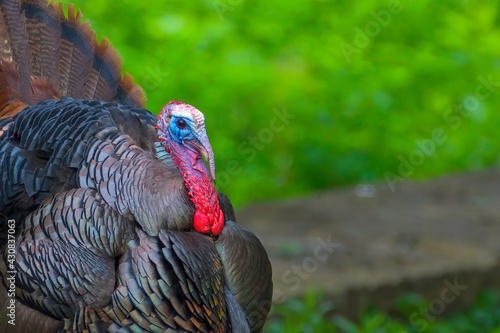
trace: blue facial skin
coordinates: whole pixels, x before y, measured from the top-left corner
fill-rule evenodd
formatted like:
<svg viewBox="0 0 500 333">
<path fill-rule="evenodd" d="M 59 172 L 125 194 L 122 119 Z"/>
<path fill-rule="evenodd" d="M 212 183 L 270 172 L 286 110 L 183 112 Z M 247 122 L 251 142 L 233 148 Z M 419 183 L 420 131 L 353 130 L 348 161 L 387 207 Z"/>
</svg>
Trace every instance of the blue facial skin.
<svg viewBox="0 0 500 333">
<path fill-rule="evenodd" d="M 173 116 L 170 121 L 169 129 L 171 136 L 177 143 L 181 143 L 186 140 L 191 140 L 195 138 L 196 137 L 191 128 L 192 124 L 192 121 L 186 118 Z M 184 128 L 182 129 L 178 127 L 177 123 L 180 119 L 184 120 L 186 124 Z"/>
</svg>

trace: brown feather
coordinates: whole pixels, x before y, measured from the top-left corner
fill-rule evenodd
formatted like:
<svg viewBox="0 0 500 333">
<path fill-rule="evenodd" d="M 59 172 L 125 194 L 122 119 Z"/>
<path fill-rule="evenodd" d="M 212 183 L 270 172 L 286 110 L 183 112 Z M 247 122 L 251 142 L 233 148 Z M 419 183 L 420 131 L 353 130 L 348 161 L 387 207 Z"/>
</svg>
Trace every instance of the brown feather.
<svg viewBox="0 0 500 333">
<path fill-rule="evenodd" d="M 19 88 L 19 92 L 23 98 L 23 101 L 28 102 L 29 98 L 30 71 L 30 67 L 28 55 L 28 42 L 26 36 L 26 17 L 20 14 L 21 11 L 19 2 L 14 0 L 7 0 L 2 3 L 0 8 L 3 22 L 2 26 L 7 28 L 7 37 L 9 46 L 12 50 L 12 57 L 9 59 L 1 59 L 5 62 L 10 61 L 10 62 L 15 61 L 21 84 Z"/>
<path fill-rule="evenodd" d="M 14 63 L 10 62 L 8 63 L 0 63 L 0 119 L 9 118 L 26 107 L 26 104 L 22 102 L 23 98 L 21 94 L 21 83 Z"/>
<path fill-rule="evenodd" d="M 106 38 L 97 43 L 95 34 L 87 22 L 82 22 L 82 13 L 69 4 L 66 18 L 61 2 L 57 4 L 52 3 L 48 4 L 42 0 L 5 0 L 0 3 L 0 43 L 0 92 L 0 118 L 11 117 L 28 105 L 35 104 L 46 99 L 55 99 L 66 96 L 76 98 L 122 103 L 138 107 L 145 107 L 145 95 L 141 87 L 134 83 L 129 75 L 121 73 L 121 62 L 118 54 Z"/>
</svg>

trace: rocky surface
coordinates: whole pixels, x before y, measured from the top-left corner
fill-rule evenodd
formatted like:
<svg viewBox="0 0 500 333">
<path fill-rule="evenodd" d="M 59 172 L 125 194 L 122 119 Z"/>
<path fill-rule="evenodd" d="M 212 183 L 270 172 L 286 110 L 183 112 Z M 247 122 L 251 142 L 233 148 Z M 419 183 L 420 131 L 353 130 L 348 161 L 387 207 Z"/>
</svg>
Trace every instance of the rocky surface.
<svg viewBox="0 0 500 333">
<path fill-rule="evenodd" d="M 322 289 L 328 298 L 335 300 L 340 311 L 353 318 L 370 303 L 389 309 L 396 298 L 406 292 L 415 291 L 434 301 L 434 312 L 443 313 L 468 306 L 472 303 L 478 290 L 487 287 L 500 287 L 500 170 L 488 170 L 470 174 L 460 174 L 423 181 L 408 181 L 391 189 L 387 184 L 365 185 L 319 193 L 308 197 L 285 201 L 252 205 L 238 212 L 238 221 L 256 233 L 268 251 L 272 261 L 275 289 L 274 302 L 278 303 L 312 288 Z"/>
</svg>

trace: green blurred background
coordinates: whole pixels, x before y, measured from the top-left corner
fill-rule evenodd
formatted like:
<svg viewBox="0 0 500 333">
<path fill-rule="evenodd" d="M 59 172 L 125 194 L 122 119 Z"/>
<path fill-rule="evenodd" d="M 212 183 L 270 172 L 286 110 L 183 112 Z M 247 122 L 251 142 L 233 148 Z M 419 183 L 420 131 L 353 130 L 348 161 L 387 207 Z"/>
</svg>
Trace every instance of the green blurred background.
<svg viewBox="0 0 500 333">
<path fill-rule="evenodd" d="M 296 196 L 340 185 L 381 180 L 398 175 L 400 164 L 419 149 L 418 141 L 432 138 L 433 129 L 442 129 L 446 139 L 420 161 L 404 176 L 421 178 L 462 170 L 478 169 L 498 163 L 500 140 L 496 140 L 500 113 L 494 106 L 500 101 L 500 91 L 494 84 L 480 89 L 483 96 L 490 92 L 486 98 L 478 98 L 476 90 L 482 80 L 500 81 L 500 59 L 499 1 L 488 0 L 454 1 L 385 1 L 309 0 L 283 1 L 214 0 L 196 1 L 142 1 L 64 0 L 78 5 L 100 37 L 107 36 L 122 56 L 125 68 L 148 93 L 148 109 L 156 113 L 170 100 L 181 100 L 194 105 L 206 114 L 208 132 L 215 154 L 219 189 L 226 193 L 237 206 L 264 199 Z M 274 119 L 275 114 L 285 112 L 296 117 L 283 124 Z"/>
<path fill-rule="evenodd" d="M 108 37 L 122 57 L 125 71 L 131 73 L 148 95 L 148 109 L 157 114 L 169 100 L 181 100 L 197 107 L 205 113 L 208 132 L 216 158 L 217 187 L 228 195 L 237 207 L 262 200 L 298 196 L 342 185 L 370 182 L 386 182 L 391 186 L 398 181 L 430 177 L 453 172 L 480 169 L 499 164 L 500 141 L 497 128 L 500 124 L 500 112 L 495 106 L 500 104 L 500 0 L 411 1 L 369 0 L 355 2 L 346 0 L 273 0 L 137 1 L 63 0 L 64 4 L 73 3 L 82 10 L 99 37 Z M 417 332 L 417 328 L 393 320 L 383 313 L 368 311 L 356 324 L 339 317 L 334 323 L 322 319 L 331 306 L 306 293 L 304 299 L 275 307 L 266 327 L 266 332 Z M 443 322 L 430 323 L 425 332 L 456 332 L 467 326 L 472 333 L 482 326 L 485 331 L 500 332 L 500 294 L 491 292 L 479 296 L 475 308 Z M 411 306 L 401 313 L 416 311 L 421 301 L 404 295 Z M 485 322 L 478 327 L 478 317 Z"/>
</svg>

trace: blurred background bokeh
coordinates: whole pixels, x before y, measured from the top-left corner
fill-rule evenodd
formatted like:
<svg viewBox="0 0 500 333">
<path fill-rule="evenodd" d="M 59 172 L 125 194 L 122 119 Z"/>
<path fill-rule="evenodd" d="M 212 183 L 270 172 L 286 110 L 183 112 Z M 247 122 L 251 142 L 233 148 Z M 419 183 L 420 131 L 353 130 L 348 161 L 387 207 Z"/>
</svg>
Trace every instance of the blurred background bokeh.
<svg viewBox="0 0 500 333">
<path fill-rule="evenodd" d="M 495 140 L 500 114 L 495 107 L 500 99 L 500 93 L 478 101 L 458 129 L 445 116 L 451 111 L 456 113 L 467 97 L 474 96 L 480 77 L 493 76 L 493 82 L 500 82 L 500 38 L 498 1 L 395 1 L 398 13 L 391 14 L 391 1 L 246 1 L 242 0 L 170 1 L 140 1 L 64 0 L 79 6 L 100 37 L 108 37 L 124 59 L 124 67 L 147 92 L 149 109 L 157 113 L 170 99 L 183 100 L 196 106 L 207 115 L 207 127 L 217 160 L 217 174 L 229 170 L 228 162 L 237 161 L 239 174 L 218 185 L 238 206 L 259 200 L 295 196 L 340 185 L 384 179 L 385 172 L 396 172 L 400 163 L 398 156 L 406 156 L 416 148 L 416 140 L 430 138 L 433 128 L 442 127 L 448 138 L 426 162 L 416 169 L 413 178 L 427 177 L 454 171 L 483 168 L 498 163 L 500 140 Z M 295 117 L 281 130 L 253 145 L 250 140 L 263 129 L 270 128 L 274 110 L 285 110 Z M 243 151 L 254 146 L 258 154 Z"/>
<path fill-rule="evenodd" d="M 500 85 L 500 0 L 431 1 L 381 0 L 350 1 L 346 0 L 273 0 L 137 1 L 63 0 L 79 7 L 100 38 L 107 36 L 123 59 L 124 67 L 147 92 L 149 110 L 157 114 L 169 100 L 181 100 L 197 107 L 206 114 L 208 132 L 216 158 L 217 187 L 229 196 L 238 209 L 254 203 L 305 196 L 334 188 L 370 183 L 382 183 L 393 187 L 409 180 L 427 179 L 452 173 L 476 171 L 499 165 Z M 283 312 L 308 312 L 301 308 L 307 300 Z M 349 323 L 338 321 L 345 331 L 349 330 Z"/>
</svg>

